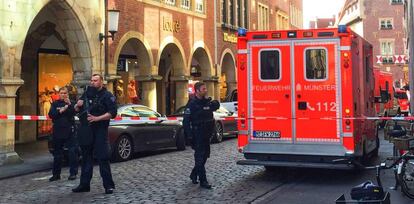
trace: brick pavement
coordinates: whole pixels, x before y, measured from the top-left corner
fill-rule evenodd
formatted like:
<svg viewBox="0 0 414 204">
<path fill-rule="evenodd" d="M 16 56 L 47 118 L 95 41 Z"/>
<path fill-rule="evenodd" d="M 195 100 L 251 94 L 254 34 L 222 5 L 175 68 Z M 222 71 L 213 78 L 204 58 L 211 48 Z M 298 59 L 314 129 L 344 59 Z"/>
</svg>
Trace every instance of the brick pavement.
<svg viewBox="0 0 414 204">
<path fill-rule="evenodd" d="M 127 162 L 115 163 L 111 165 L 116 186 L 116 192 L 112 195 L 105 195 L 101 182 L 98 165 L 94 169 L 94 175 L 91 186 L 91 193 L 72 194 L 70 190 L 77 185 L 80 180 L 67 181 L 67 169 L 63 170 L 62 180 L 55 182 L 47 182 L 51 172 L 43 172 L 2 180 L 0 187 L 0 203 L 122 203 L 247 203 L 252 201 L 279 186 L 283 179 L 264 171 L 264 167 L 248 166 L 238 166 L 235 162 L 243 156 L 236 151 L 236 139 L 231 139 L 218 144 L 212 145 L 212 154 L 206 165 L 208 178 L 213 185 L 213 190 L 200 189 L 198 185 L 192 184 L 188 176 L 193 166 L 193 151 L 189 148 L 183 152 L 173 151 L 162 151 L 158 154 L 147 156 L 139 156 L 135 159 Z"/>
</svg>

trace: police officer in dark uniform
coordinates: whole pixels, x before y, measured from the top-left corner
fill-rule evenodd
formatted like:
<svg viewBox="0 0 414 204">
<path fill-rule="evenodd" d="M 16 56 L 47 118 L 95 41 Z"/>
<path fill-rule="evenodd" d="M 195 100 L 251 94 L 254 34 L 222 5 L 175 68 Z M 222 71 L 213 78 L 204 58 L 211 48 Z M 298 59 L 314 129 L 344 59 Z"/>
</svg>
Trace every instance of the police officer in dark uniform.
<svg viewBox="0 0 414 204">
<path fill-rule="evenodd" d="M 194 86 L 195 90 L 195 94 L 193 98 L 191 98 L 187 104 L 185 109 L 184 116 L 183 124 L 186 136 L 192 138 L 192 147 L 195 151 L 194 156 L 195 161 L 195 165 L 190 175 L 190 178 L 194 184 L 198 183 L 197 179 L 199 179 L 201 187 L 209 189 L 212 187 L 208 182 L 206 176 L 205 164 L 207 159 L 210 155 L 210 139 L 212 135 L 214 128 L 214 122 L 213 111 L 217 110 L 220 106 L 219 102 L 215 100 L 211 102 L 211 98 L 206 97 L 207 93 L 207 89 L 205 84 L 201 82 L 197 82 Z"/>
<path fill-rule="evenodd" d="M 73 192 L 90 192 L 90 183 L 93 171 L 93 160 L 94 156 L 98 161 L 100 169 L 100 174 L 102 178 L 106 194 L 112 194 L 115 187 L 112 177 L 109 160 L 109 153 L 108 130 L 110 119 L 115 117 L 117 114 L 117 108 L 115 102 L 115 98 L 103 85 L 103 77 L 98 74 L 94 74 L 91 79 L 91 86 L 88 86 L 87 89 L 75 106 L 75 110 L 79 112 L 80 124 L 78 128 L 78 138 L 82 153 L 82 163 L 80 185 L 76 188 L 72 189 Z"/>
<path fill-rule="evenodd" d="M 78 158 L 77 154 L 78 148 L 76 140 L 74 133 L 74 117 L 75 113 L 73 105 L 69 99 L 68 91 L 68 87 L 61 87 L 59 90 L 59 99 L 52 103 L 50 110 L 48 114 L 52 120 L 53 124 L 53 130 L 52 141 L 54 149 L 53 152 L 54 161 L 53 164 L 52 176 L 48 181 L 55 181 L 60 179 L 61 169 L 64 152 L 63 148 L 65 144 L 68 149 L 68 155 L 70 171 L 70 175 L 67 180 L 75 180 L 78 170 Z"/>
</svg>

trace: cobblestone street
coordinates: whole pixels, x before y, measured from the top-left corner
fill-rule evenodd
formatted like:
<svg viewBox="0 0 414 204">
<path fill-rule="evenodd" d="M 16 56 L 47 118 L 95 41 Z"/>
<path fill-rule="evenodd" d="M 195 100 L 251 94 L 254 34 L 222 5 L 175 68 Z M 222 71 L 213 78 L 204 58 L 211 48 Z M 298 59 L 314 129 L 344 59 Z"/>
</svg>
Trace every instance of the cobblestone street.
<svg viewBox="0 0 414 204">
<path fill-rule="evenodd" d="M 212 190 L 203 189 L 191 183 L 189 175 L 193 165 L 193 151 L 188 146 L 186 151 L 166 150 L 146 153 L 137 155 L 135 159 L 125 162 L 111 164 L 116 185 L 115 193 L 111 195 L 105 195 L 102 185 L 98 165 L 94 169 L 94 175 L 91 186 L 91 192 L 75 194 L 70 190 L 78 185 L 79 179 L 72 181 L 66 180 L 68 176 L 68 168 L 63 169 L 62 180 L 55 182 L 49 182 L 50 172 L 42 172 L 1 180 L 0 191 L 0 204 L 29 203 L 167 203 L 287 203 L 291 204 L 316 203 L 332 203 L 343 193 L 349 196 L 349 192 L 352 187 L 368 180 L 375 181 L 375 172 L 371 171 L 360 172 L 317 169 L 290 169 L 283 171 L 267 171 L 261 166 L 240 166 L 236 164 L 237 160 L 242 159 L 242 155 L 236 151 L 237 139 L 230 139 L 218 144 L 212 144 L 212 154 L 206 165 L 208 179 L 214 185 Z M 394 184 L 393 174 L 391 170 L 382 172 L 384 190 L 391 192 L 391 203 L 409 203 L 413 201 L 401 195 L 401 191 L 394 191 L 387 189 Z M 380 151 L 380 160 L 384 160 L 386 156 L 390 154 L 392 148 L 391 144 L 383 141 Z"/>
<path fill-rule="evenodd" d="M 263 167 L 249 166 L 237 166 L 235 162 L 243 156 L 236 151 L 236 139 L 231 139 L 218 144 L 212 144 L 212 154 L 206 165 L 208 178 L 213 185 L 213 190 L 200 189 L 198 185 L 192 184 L 188 176 L 193 166 L 193 151 L 188 146 L 186 151 L 179 152 L 172 150 L 153 153 L 149 155 L 139 155 L 134 159 L 130 161 L 112 164 L 113 175 L 116 183 L 116 192 L 112 195 L 104 195 L 98 165 L 94 169 L 94 177 L 92 181 L 90 193 L 74 194 L 70 190 L 77 185 L 80 180 L 70 181 L 66 180 L 68 175 L 67 168 L 63 170 L 62 180 L 55 182 L 48 182 L 50 172 L 44 172 L 3 180 L 0 189 L 0 203 L 118 203 L 234 203 L 247 203 L 255 200 L 280 185 L 282 179 L 276 175 L 268 176 Z"/>
</svg>

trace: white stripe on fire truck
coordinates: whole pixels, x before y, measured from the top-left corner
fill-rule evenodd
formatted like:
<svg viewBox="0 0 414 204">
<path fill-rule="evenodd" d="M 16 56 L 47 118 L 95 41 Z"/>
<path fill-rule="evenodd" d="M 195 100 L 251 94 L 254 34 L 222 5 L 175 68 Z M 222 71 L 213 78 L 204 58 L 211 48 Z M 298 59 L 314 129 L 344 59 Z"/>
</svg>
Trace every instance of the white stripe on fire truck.
<svg viewBox="0 0 414 204">
<path fill-rule="evenodd" d="M 238 54 L 247 54 L 247 52 L 248 54 L 247 49 L 239 49 L 238 52 Z"/>
<path fill-rule="evenodd" d="M 344 132 L 343 135 L 343 137 L 353 137 L 353 133 L 351 132 Z"/>
<path fill-rule="evenodd" d="M 342 51 L 348 51 L 352 48 L 349 46 L 341 46 L 340 49 Z"/>
</svg>

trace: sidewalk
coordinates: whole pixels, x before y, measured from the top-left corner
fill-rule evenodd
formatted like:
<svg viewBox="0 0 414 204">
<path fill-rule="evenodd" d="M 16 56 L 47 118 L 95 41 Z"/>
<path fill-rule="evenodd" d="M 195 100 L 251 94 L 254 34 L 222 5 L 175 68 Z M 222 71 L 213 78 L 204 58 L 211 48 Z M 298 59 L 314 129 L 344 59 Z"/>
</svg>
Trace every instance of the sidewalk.
<svg viewBox="0 0 414 204">
<path fill-rule="evenodd" d="M 23 144 L 16 144 L 15 150 L 23 160 L 23 163 L 17 164 L 0 166 L 0 180 L 3 179 L 32 173 L 42 171 L 48 170 L 52 168 L 53 160 L 53 156 L 48 152 L 47 139 L 42 141 L 38 141 L 33 143 Z"/>
</svg>

